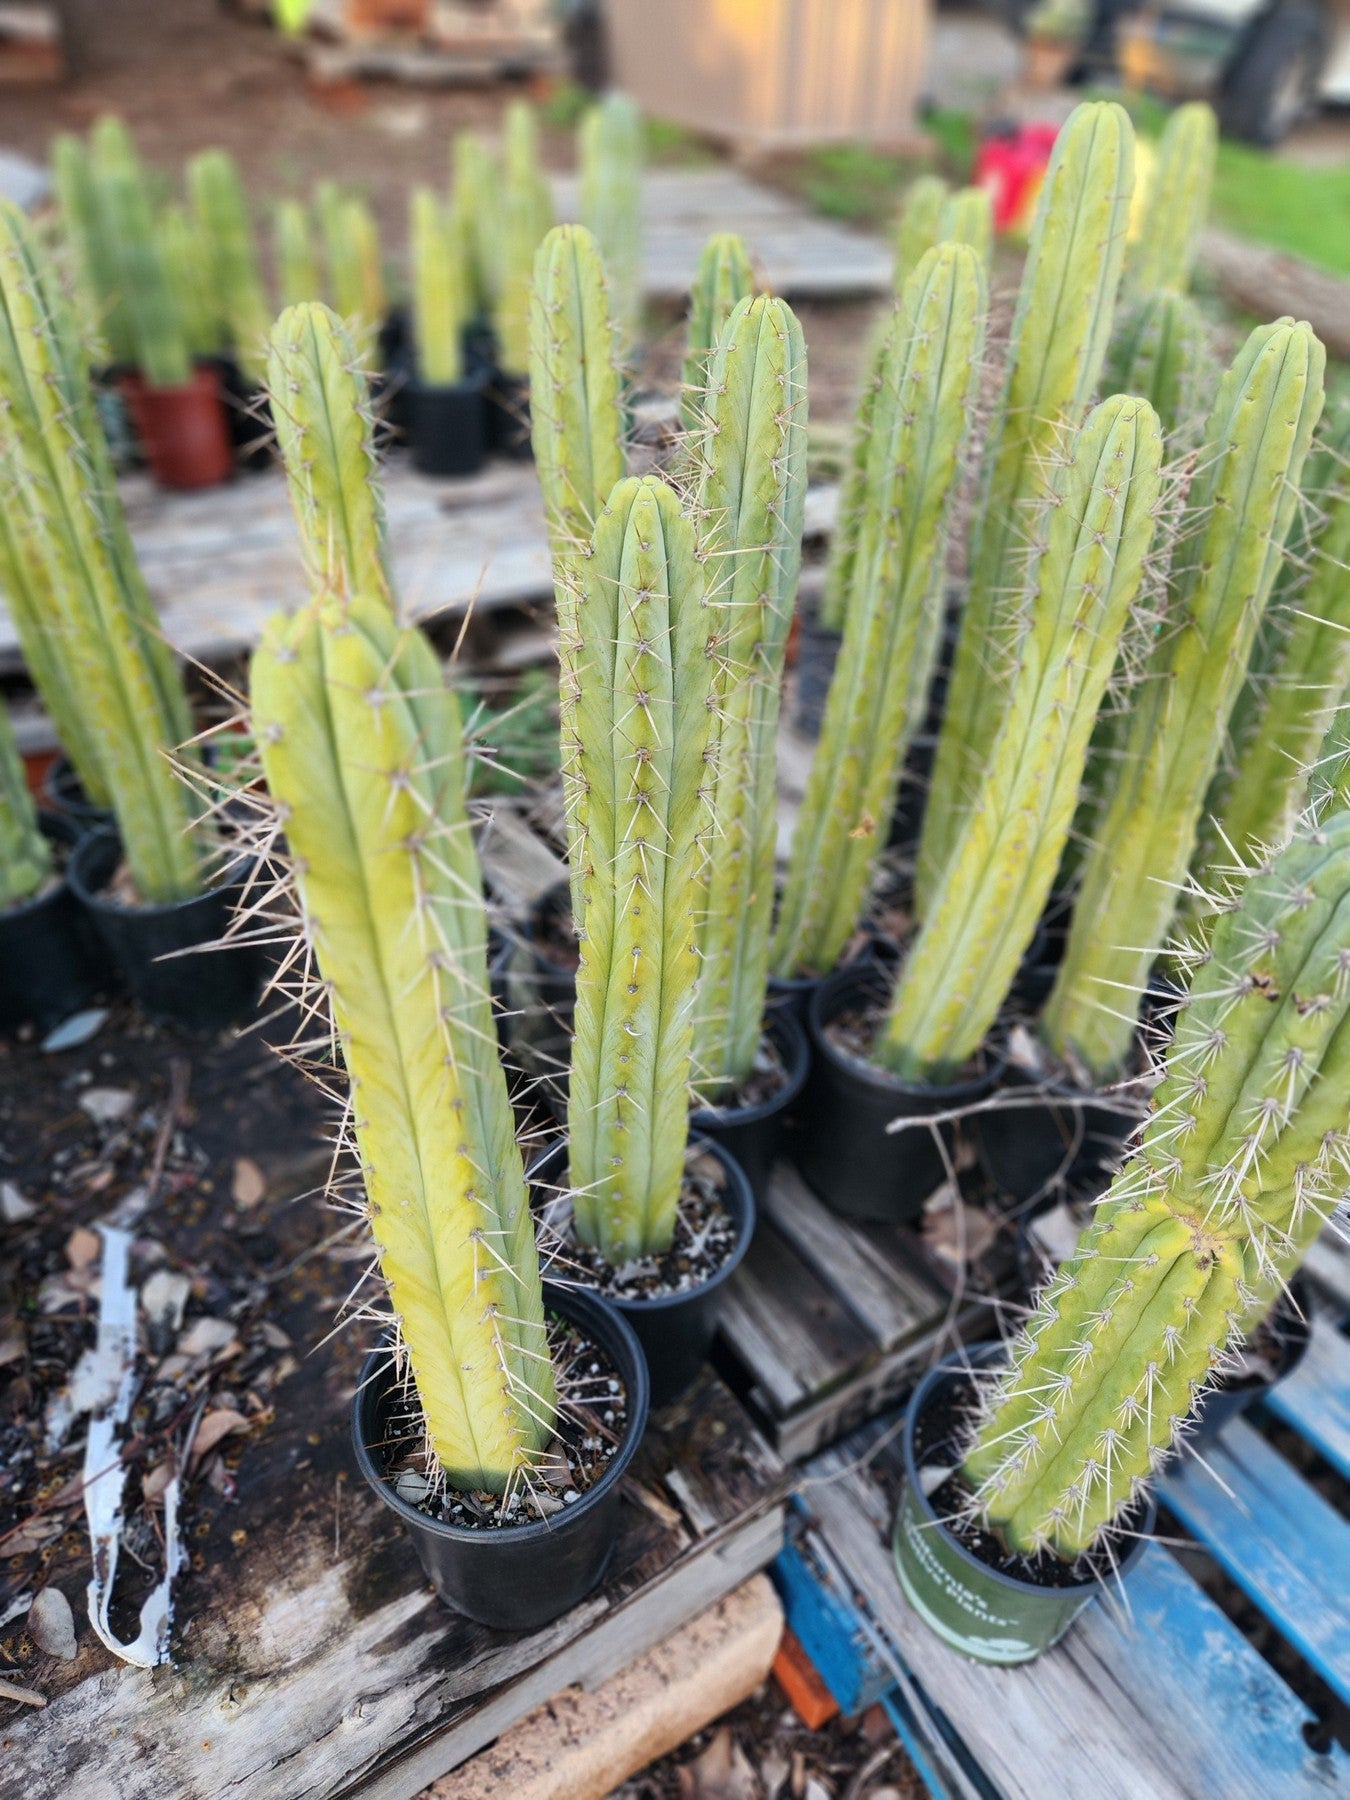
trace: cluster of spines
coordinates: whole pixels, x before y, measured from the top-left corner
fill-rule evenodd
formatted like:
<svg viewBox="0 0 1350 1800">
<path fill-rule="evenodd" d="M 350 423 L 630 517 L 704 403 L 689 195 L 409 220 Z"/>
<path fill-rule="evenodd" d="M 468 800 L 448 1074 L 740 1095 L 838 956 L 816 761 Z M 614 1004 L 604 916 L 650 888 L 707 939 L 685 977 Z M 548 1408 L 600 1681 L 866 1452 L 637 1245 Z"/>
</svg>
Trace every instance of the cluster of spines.
<svg viewBox="0 0 1350 1800">
<path fill-rule="evenodd" d="M 1194 973 L 1139 1148 L 1119 1174 L 1074 1255 L 1049 1284 L 993 1392 L 963 1466 L 979 1512 L 1019 1551 L 1073 1557 L 1090 1547 L 1167 1455 L 1204 1386 L 1291 1275 L 1345 1190 L 1350 1149 L 1350 813 L 1302 828 L 1281 855 L 1258 868 L 1215 930 L 1211 956 Z"/>
<path fill-rule="evenodd" d="M 1093 725 L 1141 579 L 1159 497 L 1162 442 L 1156 415 L 1145 401 L 1118 396 L 1101 404 L 1073 439 L 1072 455 L 1053 477 L 1046 541 L 1036 560 L 1030 626 L 1021 642 L 1009 702 L 982 781 L 908 955 L 874 1056 L 904 1080 L 950 1078 L 977 1051 L 1003 1002 L 1050 893 L 1072 821 Z"/>
<path fill-rule="evenodd" d="M 979 259 L 968 246 L 945 245 L 928 252 L 906 286 L 900 306 L 890 320 L 877 364 L 875 393 L 870 396 L 866 475 L 859 501 L 840 654 L 796 829 L 772 952 L 773 971 L 782 976 L 829 970 L 858 922 L 875 856 L 883 844 L 906 745 L 922 719 L 935 639 L 931 612 L 942 600 L 933 576 L 955 487 L 982 356 L 986 289 Z M 926 655 L 928 667 L 918 680 L 916 667 Z"/>
<path fill-rule="evenodd" d="M 1097 386 L 1110 335 L 1125 250 L 1126 223 L 1133 186 L 1133 130 L 1122 107 L 1105 101 L 1078 106 L 1057 138 L 1041 193 L 1019 296 L 998 410 L 989 436 L 972 528 L 967 592 L 919 851 L 915 897 L 922 917 L 981 778 L 1004 712 L 1017 643 L 1026 622 L 1020 606 L 1032 512 L 1043 500 L 1047 472 L 1064 430 L 1081 422 Z"/>
<path fill-rule="evenodd" d="M 1192 485 L 1172 566 L 1166 628 L 1158 637 L 1149 669 L 1137 689 L 1114 790 L 1095 825 L 1096 839 L 1087 851 L 1068 944 L 1041 1024 L 1053 1053 L 1104 1081 L 1125 1070 L 1133 1047 L 1138 1010 L 1155 957 L 1167 936 L 1192 857 L 1201 811 L 1297 500 L 1297 484 L 1321 407 L 1324 350 L 1307 326 L 1284 320 L 1255 330 L 1223 381 L 1206 435 L 1202 465 Z"/>
<path fill-rule="evenodd" d="M 701 435 L 696 440 L 698 525 L 720 655 L 714 694 L 714 723 L 709 745 L 711 808 L 699 905 L 700 970 L 694 1040 L 694 1072 L 700 1091 L 716 1101 L 735 1091 L 751 1073 L 759 1047 L 768 977 L 777 829 L 776 740 L 783 663 L 796 597 L 806 493 L 806 350 L 800 325 L 785 301 L 763 296 L 742 299 L 725 323 L 708 366 Z"/>
</svg>

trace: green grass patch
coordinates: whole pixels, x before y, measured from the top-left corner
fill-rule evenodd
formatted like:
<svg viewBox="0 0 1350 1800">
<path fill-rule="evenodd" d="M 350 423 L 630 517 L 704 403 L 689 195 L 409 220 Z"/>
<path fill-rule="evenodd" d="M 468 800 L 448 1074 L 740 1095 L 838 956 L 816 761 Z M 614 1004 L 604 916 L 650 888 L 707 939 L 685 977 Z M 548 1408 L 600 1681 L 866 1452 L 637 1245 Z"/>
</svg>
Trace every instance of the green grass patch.
<svg viewBox="0 0 1350 1800">
<path fill-rule="evenodd" d="M 1314 166 L 1271 155 L 1245 145 L 1224 142 L 1220 148 L 1216 173 L 1213 212 L 1215 222 L 1248 240 L 1282 250 L 1335 273 L 1350 276 L 1350 164 Z"/>
</svg>

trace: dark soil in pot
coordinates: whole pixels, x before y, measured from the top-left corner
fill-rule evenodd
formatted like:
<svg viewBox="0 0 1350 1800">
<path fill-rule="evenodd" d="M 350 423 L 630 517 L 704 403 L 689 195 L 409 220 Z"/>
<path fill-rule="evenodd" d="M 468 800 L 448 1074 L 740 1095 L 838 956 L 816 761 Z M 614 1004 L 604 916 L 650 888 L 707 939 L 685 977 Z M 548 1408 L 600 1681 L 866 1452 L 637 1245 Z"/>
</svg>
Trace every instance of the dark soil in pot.
<svg viewBox="0 0 1350 1800">
<path fill-rule="evenodd" d="M 1006 1358 L 1005 1346 L 993 1343 L 963 1350 L 928 1372 L 915 1391 L 904 1423 L 904 1477 L 894 1536 L 897 1571 L 905 1596 L 939 1637 L 965 1654 L 990 1663 L 1015 1664 L 1039 1655 L 1059 1639 L 1107 1580 L 1125 1576 L 1143 1552 L 1157 1512 L 1151 1497 L 1138 1499 L 1092 1550 L 1070 1564 L 1047 1552 L 1032 1558 L 1009 1551 L 992 1531 L 967 1515 L 971 1493 L 958 1469 L 976 1402 L 976 1382 L 970 1371 L 994 1367 Z"/>
<path fill-rule="evenodd" d="M 215 1030 L 240 1021 L 253 1011 L 268 965 L 266 952 L 258 945 L 233 946 L 192 956 L 177 954 L 220 942 L 226 932 L 253 865 L 236 862 L 211 888 L 188 900 L 161 905 L 122 904 L 113 890 L 123 858 L 117 833 L 107 830 L 84 836 L 72 858 L 68 879 L 98 936 L 134 998 L 148 1015 L 194 1029 Z"/>
<path fill-rule="evenodd" d="M 151 471 L 158 485 L 177 490 L 196 490 L 223 484 L 233 473 L 235 461 L 218 367 L 203 362 L 194 369 L 191 381 L 181 386 L 158 388 L 150 386 L 138 371 L 122 376 L 121 388 Z"/>
<path fill-rule="evenodd" d="M 805 1084 L 809 1072 L 810 1050 L 804 1027 L 791 1011 L 770 1010 L 766 1018 L 755 1069 L 740 1091 L 727 1104 L 697 1107 L 691 1112 L 690 1130 L 722 1145 L 731 1153 L 747 1178 L 757 1203 L 762 1202 L 774 1164 L 782 1150 L 789 1116 Z"/>
<path fill-rule="evenodd" d="M 799 1107 L 799 1124 L 790 1141 L 790 1151 L 802 1177 L 831 1209 L 846 1217 L 877 1222 L 917 1224 L 927 1199 L 947 1178 L 948 1164 L 933 1134 L 936 1129 L 953 1167 L 959 1155 L 959 1123 L 931 1128 L 919 1125 L 890 1134 L 885 1128 L 897 1118 L 925 1119 L 974 1104 L 986 1096 L 1001 1077 L 1002 1063 L 989 1052 L 954 1084 L 925 1087 L 901 1082 L 868 1060 L 867 1052 L 889 998 L 892 977 L 874 962 L 861 962 L 841 970 L 821 984 L 811 999 L 808 1021 L 813 1064 Z"/>
<path fill-rule="evenodd" d="M 474 474 L 483 467 L 487 447 L 483 376 L 475 374 L 459 382 L 443 386 L 426 385 L 414 377 L 408 387 L 408 433 L 414 467 L 423 474 L 440 477 L 460 477 Z"/>
<path fill-rule="evenodd" d="M 1239 1417 L 1268 1394 L 1271 1388 L 1294 1372 L 1306 1353 L 1310 1337 L 1311 1299 L 1305 1278 L 1297 1275 L 1268 1315 L 1233 1355 L 1237 1366 L 1224 1369 L 1202 1396 L 1193 1411 L 1184 1442 L 1190 1446 L 1202 1448 L 1213 1441 L 1232 1420 Z"/>
<path fill-rule="evenodd" d="M 56 814 L 65 817 L 81 832 L 106 828 L 113 824 L 113 815 L 110 810 L 92 804 L 87 797 L 72 763 L 63 753 L 57 756 L 48 768 L 42 784 L 42 798 L 46 807 Z"/>
<path fill-rule="evenodd" d="M 490 452 L 518 461 L 532 460 L 531 423 L 528 377 L 516 376 L 497 369 L 485 388 L 487 441 Z"/>
<path fill-rule="evenodd" d="M 109 958 L 66 877 L 66 866 L 80 835 L 71 822 L 57 815 L 42 813 L 39 822 L 43 834 L 55 849 L 55 867 L 35 896 L 0 912 L 0 1029 L 11 1030 L 30 1023 L 46 1029 L 80 1009 L 95 994 L 115 985 Z"/>
<path fill-rule="evenodd" d="M 544 1291 L 561 1402 L 557 1435 L 530 1484 L 507 1495 L 467 1494 L 433 1486 L 424 1471 L 418 1409 L 408 1403 L 388 1348 L 372 1353 L 365 1363 L 352 1406 L 352 1433 L 358 1464 L 367 1482 L 408 1530 L 428 1578 L 445 1605 L 491 1627 L 515 1631 L 534 1630 L 576 1605 L 601 1581 L 613 1553 L 622 1478 L 641 1440 L 648 1411 L 648 1382 L 641 1349 L 628 1323 L 594 1293 L 546 1282 Z"/>
<path fill-rule="evenodd" d="M 754 1198 L 745 1175 L 728 1151 L 707 1138 L 691 1138 L 686 1159 L 686 1180 L 673 1243 L 665 1254 L 613 1270 L 596 1251 L 578 1244 L 572 1231 L 570 1202 L 567 1192 L 567 1143 L 559 1142 L 543 1153 L 527 1172 L 546 1239 L 550 1232 L 559 1245 L 558 1258 L 570 1279 L 589 1282 L 628 1320 L 644 1349 L 651 1382 L 651 1402 L 654 1409 L 675 1401 L 694 1381 L 711 1345 L 726 1284 L 749 1247 L 756 1220 Z"/>
</svg>

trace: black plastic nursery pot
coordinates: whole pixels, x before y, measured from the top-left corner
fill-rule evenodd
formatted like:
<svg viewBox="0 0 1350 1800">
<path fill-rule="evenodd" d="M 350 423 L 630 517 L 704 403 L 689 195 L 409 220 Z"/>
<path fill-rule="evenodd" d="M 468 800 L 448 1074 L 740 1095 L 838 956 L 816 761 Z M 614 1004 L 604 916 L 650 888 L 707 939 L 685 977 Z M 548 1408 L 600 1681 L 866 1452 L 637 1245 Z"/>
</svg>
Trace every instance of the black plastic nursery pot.
<svg viewBox="0 0 1350 1800">
<path fill-rule="evenodd" d="M 1001 1077 L 1003 1063 L 989 1051 L 978 1074 L 948 1086 L 908 1084 L 843 1049 L 832 1039 L 828 1028 L 848 1012 L 886 1005 L 894 976 L 883 966 L 870 959 L 849 965 L 819 984 L 807 1009 L 812 1064 L 798 1109 L 798 1127 L 788 1142 L 798 1171 L 826 1205 L 841 1216 L 880 1223 L 913 1224 L 921 1219 L 926 1199 L 945 1181 L 948 1167 L 933 1132 L 939 1133 L 948 1157 L 955 1160 L 957 1126 L 950 1122 L 931 1128 L 916 1126 L 892 1133 L 886 1129 L 894 1119 L 927 1119 L 974 1104 L 986 1096 Z"/>
<path fill-rule="evenodd" d="M 731 1153 L 715 1140 L 690 1136 L 689 1153 L 703 1152 L 717 1159 L 725 1175 L 721 1198 L 737 1229 L 733 1251 L 709 1280 L 690 1291 L 648 1299 L 604 1298 L 630 1325 L 643 1349 L 649 1377 L 651 1406 L 655 1410 L 676 1401 L 695 1380 L 711 1345 L 727 1283 L 747 1252 L 755 1229 L 756 1208 L 749 1181 Z M 526 1170 L 540 1211 L 546 1210 L 566 1188 L 568 1151 L 565 1139 L 551 1146 Z"/>
<path fill-rule="evenodd" d="M 42 799 L 46 808 L 70 822 L 80 834 L 111 827 L 114 815 L 107 809 L 95 805 L 88 800 L 73 764 L 61 753 L 49 765 L 42 782 Z"/>
<path fill-rule="evenodd" d="M 274 430 L 269 398 L 265 387 L 253 385 L 233 357 L 211 359 L 218 372 L 228 432 L 238 468 L 253 472 L 261 472 L 273 467 Z"/>
<path fill-rule="evenodd" d="M 776 1093 L 757 1104 L 696 1107 L 691 1114 L 690 1130 L 724 1147 L 730 1153 L 748 1181 L 757 1204 L 763 1200 L 774 1163 L 783 1151 L 788 1119 L 807 1081 L 810 1065 L 810 1047 L 803 1024 L 791 1011 L 770 1010 L 765 1017 L 763 1032 L 776 1054 L 786 1077 Z"/>
<path fill-rule="evenodd" d="M 511 1631 L 535 1630 L 579 1603 L 603 1578 L 615 1549 L 621 1481 L 641 1441 L 649 1409 L 648 1376 L 640 1345 L 629 1323 L 597 1295 L 574 1287 L 544 1283 L 546 1309 L 575 1326 L 608 1354 L 627 1390 L 627 1420 L 624 1441 L 599 1480 L 572 1505 L 556 1516 L 495 1530 L 475 1530 L 435 1520 L 400 1497 L 384 1472 L 382 1448 L 390 1440 L 386 1424 L 398 1376 L 388 1347 L 372 1352 L 363 1365 L 351 1414 L 355 1454 L 362 1476 L 407 1529 L 429 1581 L 444 1605 L 489 1627 Z"/>
<path fill-rule="evenodd" d="M 796 664 L 796 693 L 795 724 L 807 737 L 816 738 L 820 735 L 831 680 L 842 642 L 842 632 L 821 625 L 816 608 L 801 609 Z"/>
<path fill-rule="evenodd" d="M 1055 1204 L 1060 1187 L 1067 1185 L 1086 1196 L 1099 1191 L 1121 1160 L 1127 1140 L 1142 1114 L 1124 1095 L 1082 1089 L 1063 1078 L 1042 1077 L 1009 1061 L 1001 1084 L 1011 1104 L 979 1114 L 974 1121 L 976 1147 L 986 1174 L 999 1193 L 1019 1207 L 1033 1211 Z"/>
<path fill-rule="evenodd" d="M 1228 1424 L 1266 1397 L 1273 1387 L 1290 1376 L 1304 1359 L 1310 1340 L 1311 1297 L 1304 1279 L 1297 1275 L 1277 1302 L 1259 1333 L 1267 1338 L 1271 1352 L 1261 1368 L 1253 1367 L 1248 1374 L 1224 1373 L 1202 1395 L 1193 1410 L 1184 1442 L 1193 1449 L 1213 1442 Z M 1253 1348 L 1255 1336 L 1247 1348 Z"/>
<path fill-rule="evenodd" d="M 27 1023 L 46 1028 L 72 1015 L 94 995 L 114 984 L 110 960 L 64 873 L 45 894 L 0 912 L 0 1030 L 12 1030 Z M 61 851 L 73 853 L 80 835 L 70 821 L 45 812 L 38 818 L 43 835 Z"/>
<path fill-rule="evenodd" d="M 971 1368 L 989 1367 L 1007 1356 L 1003 1344 L 985 1344 L 959 1351 L 929 1371 L 914 1391 L 904 1423 L 903 1444 L 904 1475 L 892 1542 L 898 1580 L 907 1600 L 934 1633 L 954 1649 L 983 1663 L 1010 1665 L 1032 1660 L 1056 1643 L 1103 1585 L 1097 1577 L 1052 1587 L 1013 1576 L 973 1555 L 941 1521 L 920 1480 L 922 1428 L 928 1413 L 958 1401 L 971 1388 Z M 1121 1541 L 1117 1572 L 1124 1578 L 1142 1554 L 1156 1519 L 1156 1504 L 1149 1498 Z M 958 1451 L 954 1444 L 929 1444 L 923 1452 L 923 1466 L 954 1467 Z"/>
<path fill-rule="evenodd" d="M 490 452 L 515 460 L 532 460 L 531 421 L 528 378 L 509 374 L 498 369 L 494 371 L 485 388 L 487 442 Z"/>
<path fill-rule="evenodd" d="M 462 477 L 478 472 L 486 457 L 486 430 L 483 377 L 474 375 L 457 383 L 437 387 L 413 380 L 408 389 L 408 431 L 414 467 L 423 474 L 442 477 Z"/>
<path fill-rule="evenodd" d="M 259 945 L 239 945 L 188 956 L 179 953 L 218 943 L 225 933 L 253 864 L 237 863 L 217 883 L 192 899 L 160 905 L 123 906 L 105 893 L 123 857 L 117 832 L 105 829 L 82 838 L 69 865 L 69 883 L 135 1001 L 149 1016 L 192 1029 L 215 1030 L 239 1021 L 254 1009 L 266 970 L 266 954 Z"/>
</svg>

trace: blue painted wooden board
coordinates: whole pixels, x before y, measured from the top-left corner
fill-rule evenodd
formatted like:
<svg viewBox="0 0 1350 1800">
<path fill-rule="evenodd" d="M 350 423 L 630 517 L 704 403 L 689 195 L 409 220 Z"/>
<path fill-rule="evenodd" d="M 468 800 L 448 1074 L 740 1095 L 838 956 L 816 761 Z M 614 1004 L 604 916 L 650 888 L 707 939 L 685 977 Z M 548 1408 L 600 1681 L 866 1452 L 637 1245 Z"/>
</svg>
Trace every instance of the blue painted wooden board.
<svg viewBox="0 0 1350 1800">
<path fill-rule="evenodd" d="M 1350 1701 L 1350 1527 L 1254 1429 L 1238 1419 L 1199 1457 L 1190 1457 L 1160 1485 L 1160 1498 L 1344 1701 Z"/>
<path fill-rule="evenodd" d="M 1291 1426 L 1346 1478 L 1350 1479 L 1350 1342 L 1325 1317 L 1313 1316 L 1308 1349 L 1298 1369 L 1271 1391 L 1266 1408 Z"/>
</svg>

